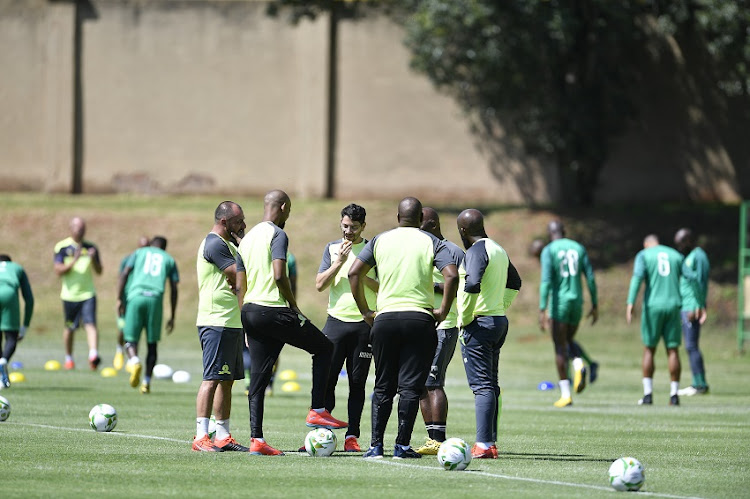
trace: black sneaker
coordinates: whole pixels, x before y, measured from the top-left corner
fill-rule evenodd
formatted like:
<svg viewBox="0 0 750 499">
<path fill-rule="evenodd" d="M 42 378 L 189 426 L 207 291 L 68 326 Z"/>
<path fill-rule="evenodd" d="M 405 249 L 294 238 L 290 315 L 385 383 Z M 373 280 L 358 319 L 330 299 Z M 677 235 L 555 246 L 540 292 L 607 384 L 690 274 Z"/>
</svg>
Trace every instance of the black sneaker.
<svg viewBox="0 0 750 499">
<path fill-rule="evenodd" d="M 422 458 L 422 455 L 418 453 L 413 449 L 410 446 L 405 448 L 403 446 L 396 444 L 394 448 L 394 452 L 393 459 L 415 459 Z"/>
<path fill-rule="evenodd" d="M 638 405 L 652 405 L 652 394 L 648 394 L 643 396 L 643 398 L 638 401 Z"/>
<path fill-rule="evenodd" d="M 676 406 L 680 405 L 679 400 L 679 396 L 676 394 L 670 397 L 669 405 L 672 406 Z"/>
<path fill-rule="evenodd" d="M 382 443 L 375 446 L 372 446 L 364 453 L 363 458 L 366 459 L 382 459 L 384 452 Z"/>
<path fill-rule="evenodd" d="M 708 394 L 709 392 L 709 388 L 706 384 L 706 386 L 702 386 L 696 387 L 696 390 L 698 394 Z"/>
</svg>

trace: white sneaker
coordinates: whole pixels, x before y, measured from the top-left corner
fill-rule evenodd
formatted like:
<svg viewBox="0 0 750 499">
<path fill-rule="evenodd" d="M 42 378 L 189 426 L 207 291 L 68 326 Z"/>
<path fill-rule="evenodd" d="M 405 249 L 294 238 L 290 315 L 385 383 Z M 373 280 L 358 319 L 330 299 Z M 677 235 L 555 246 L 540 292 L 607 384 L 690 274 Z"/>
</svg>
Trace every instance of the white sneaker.
<svg viewBox="0 0 750 499">
<path fill-rule="evenodd" d="M 697 394 L 698 394 L 698 390 L 694 387 L 692 386 L 688 386 L 688 387 L 678 390 L 677 394 L 680 396 L 693 396 Z"/>
</svg>

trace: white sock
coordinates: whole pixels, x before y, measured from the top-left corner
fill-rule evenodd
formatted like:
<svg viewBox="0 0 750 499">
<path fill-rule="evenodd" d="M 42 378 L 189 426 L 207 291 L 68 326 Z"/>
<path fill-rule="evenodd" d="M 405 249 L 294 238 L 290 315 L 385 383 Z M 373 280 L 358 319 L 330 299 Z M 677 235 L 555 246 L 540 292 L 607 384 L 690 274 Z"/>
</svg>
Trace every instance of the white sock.
<svg viewBox="0 0 750 499">
<path fill-rule="evenodd" d="M 65 355 L 65 361 L 68 362 L 66 361 L 71 361 L 72 363 L 73 359 L 72 355 Z"/>
<path fill-rule="evenodd" d="M 559 380 L 559 385 L 561 393 L 561 397 L 564 398 L 571 398 L 570 384 L 570 380 L 569 379 Z"/>
<path fill-rule="evenodd" d="M 130 365 L 132 365 L 140 363 L 140 358 L 136 355 L 129 359 L 127 363 Z"/>
<path fill-rule="evenodd" d="M 97 356 L 98 358 L 98 350 L 96 349 L 90 349 L 89 352 L 89 359 L 95 359 Z"/>
<path fill-rule="evenodd" d="M 196 432 L 196 439 L 199 439 L 203 437 L 208 435 L 209 418 L 203 417 L 197 417 L 196 420 L 197 425 Z"/>
<path fill-rule="evenodd" d="M 677 393 L 679 389 L 679 381 L 671 381 L 670 384 L 670 396 L 678 395 L 677 394 Z"/>
<path fill-rule="evenodd" d="M 4 358 L 0 358 L 0 365 L 6 365 L 7 363 L 7 359 L 3 357 Z"/>
<path fill-rule="evenodd" d="M 320 414 L 321 413 L 325 411 L 325 408 L 317 408 L 312 410 L 316 411 L 315 412 Z"/>
<path fill-rule="evenodd" d="M 217 419 L 215 422 L 216 433 L 214 439 L 217 440 L 222 440 L 230 436 L 230 419 L 220 420 Z"/>
<path fill-rule="evenodd" d="M 258 437 L 254 438 L 251 440 L 256 440 L 261 443 L 265 443 L 265 439 L 263 438 L 256 438 Z"/>
<path fill-rule="evenodd" d="M 122 353 L 123 351 L 123 347 L 118 344 L 116 347 L 116 353 Z"/>
<path fill-rule="evenodd" d="M 644 377 L 642 380 L 644 395 L 648 395 L 652 393 L 653 389 L 653 379 L 651 378 Z"/>
<path fill-rule="evenodd" d="M 476 446 L 483 450 L 486 450 L 491 446 L 486 443 L 477 441 L 476 444 Z"/>
</svg>

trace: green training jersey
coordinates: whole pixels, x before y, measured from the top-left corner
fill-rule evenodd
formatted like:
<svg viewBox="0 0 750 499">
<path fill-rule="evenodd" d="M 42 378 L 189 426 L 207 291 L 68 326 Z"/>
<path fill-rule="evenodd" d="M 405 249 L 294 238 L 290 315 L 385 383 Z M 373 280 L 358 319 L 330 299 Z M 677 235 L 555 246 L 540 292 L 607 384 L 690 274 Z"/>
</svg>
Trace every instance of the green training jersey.
<svg viewBox="0 0 750 499">
<path fill-rule="evenodd" d="M 249 231 L 241 241 L 238 251 L 246 270 L 247 289 L 244 299 L 244 303 L 253 303 L 264 306 L 273 307 L 287 307 L 288 305 L 281 293 L 275 281 L 272 260 L 282 260 L 286 262 L 288 247 L 288 237 L 282 229 L 269 221 L 265 221 L 258 224 Z"/>
<path fill-rule="evenodd" d="M 237 297 L 229 284 L 223 271 L 233 264 L 237 264 L 237 272 L 244 271 L 241 262 L 237 260 L 237 250 L 233 243 L 222 238 L 218 234 L 211 232 L 200 244 L 197 257 L 197 278 L 199 291 L 198 302 L 197 326 L 210 326 L 232 328 L 242 328 L 239 305 Z"/>
<path fill-rule="evenodd" d="M 179 274 L 175 260 L 165 251 L 157 247 L 149 246 L 137 250 L 128 258 L 125 267 L 132 269 L 129 276 L 126 295 L 128 300 L 137 296 L 163 296 L 165 289 L 165 283 L 167 279 L 174 282 L 179 282 Z"/>
<path fill-rule="evenodd" d="M 657 245 L 640 251 L 636 256 L 633 273 L 630 284 L 627 303 L 631 305 L 635 303 L 641 282 L 645 281 L 645 291 L 643 303 L 643 308 L 666 309 L 680 307 L 681 302 L 679 281 L 684 258 L 677 250 L 663 245 Z"/>
<path fill-rule="evenodd" d="M 361 322 L 363 319 L 352 293 L 348 275 L 350 268 L 368 241 L 363 238 L 360 243 L 353 244 L 345 262 L 344 262 L 334 278 L 330 286 L 328 305 L 327 311 L 328 315 L 344 322 Z M 327 244 L 324 250 L 318 274 L 327 271 L 338 257 L 343 240 L 339 239 Z M 370 309 L 376 310 L 376 293 L 366 285 L 364 285 L 364 292 L 366 300 Z M 377 279 L 376 272 L 373 268 L 368 271 L 367 276 L 373 279 Z"/>
<path fill-rule="evenodd" d="M 62 280 L 62 288 L 60 296 L 62 300 L 72 302 L 80 302 L 92 298 L 96 294 L 93 277 L 93 263 L 90 251 L 93 247 L 95 253 L 93 260 L 99 261 L 99 252 L 94 244 L 84 240 L 79 258 L 70 270 L 61 276 Z M 73 258 L 78 245 L 73 239 L 69 237 L 57 243 L 55 247 L 54 262 L 68 264 Z"/>
<path fill-rule="evenodd" d="M 584 297 L 582 281 L 582 277 L 585 275 L 593 307 L 598 304 L 598 296 L 594 273 L 584 246 L 573 240 L 566 238 L 560 238 L 549 243 L 543 250 L 540 257 L 542 270 L 541 274 L 539 310 L 546 310 L 549 302 L 550 309 L 554 311 L 563 303 L 573 302 L 582 305 Z"/>
<path fill-rule="evenodd" d="M 22 266 L 14 262 L 8 261 L 0 261 L 0 308 L 3 312 L 0 315 L 0 331 L 18 331 L 21 324 L 19 296 L 19 290 L 24 298 L 24 312 L 23 325 L 28 328 L 33 313 L 34 303 L 34 299 L 31 287 L 26 274 Z"/>
<path fill-rule="evenodd" d="M 707 255 L 703 249 L 696 247 L 685 257 L 684 263 L 682 269 L 682 276 L 680 280 L 680 292 L 682 300 L 682 310 L 687 311 L 691 311 L 701 308 L 705 308 L 708 290 L 710 265 Z"/>
</svg>

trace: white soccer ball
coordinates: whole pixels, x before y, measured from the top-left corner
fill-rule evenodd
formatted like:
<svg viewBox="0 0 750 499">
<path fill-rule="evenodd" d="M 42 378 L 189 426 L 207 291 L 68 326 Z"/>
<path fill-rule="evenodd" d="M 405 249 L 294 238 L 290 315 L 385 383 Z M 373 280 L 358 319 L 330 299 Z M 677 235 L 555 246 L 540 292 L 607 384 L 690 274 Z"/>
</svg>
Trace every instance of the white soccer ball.
<svg viewBox="0 0 750 499">
<path fill-rule="evenodd" d="M 462 439 L 454 437 L 448 439 L 441 443 L 437 455 L 437 460 L 444 469 L 449 471 L 456 470 L 460 471 L 466 469 L 472 460 L 471 449 L 467 443 Z"/>
<path fill-rule="evenodd" d="M 208 430 L 208 435 L 211 440 L 213 440 L 215 436 L 216 432 L 216 419 L 214 415 L 212 414 L 209 419 Z"/>
<path fill-rule="evenodd" d="M 168 379 L 172 378 L 174 371 L 171 367 L 165 364 L 156 364 L 153 369 L 153 374 L 154 378 L 159 379 Z"/>
<path fill-rule="evenodd" d="M 327 457 L 333 454 L 337 445 L 337 439 L 335 435 L 331 430 L 323 428 L 318 428 L 309 432 L 305 439 L 305 448 L 308 454 L 312 457 Z"/>
<path fill-rule="evenodd" d="M 623 457 L 614 461 L 609 469 L 609 477 L 610 485 L 615 489 L 619 491 L 637 491 L 641 488 L 645 481 L 645 477 L 643 465 L 636 459 L 631 457 Z"/>
<path fill-rule="evenodd" d="M 109 432 L 113 430 L 117 424 L 117 419 L 118 421 L 116 410 L 110 404 L 98 404 L 92 408 L 89 414 L 89 423 L 91 428 L 98 432 Z"/>
<path fill-rule="evenodd" d="M 0 422 L 5 421 L 9 418 L 11 411 L 11 406 L 8 400 L 0 395 Z"/>
<path fill-rule="evenodd" d="M 189 382 L 191 378 L 190 374 L 186 371 L 182 370 L 178 370 L 173 373 L 172 378 L 173 382 L 178 383 L 187 383 Z"/>
</svg>

